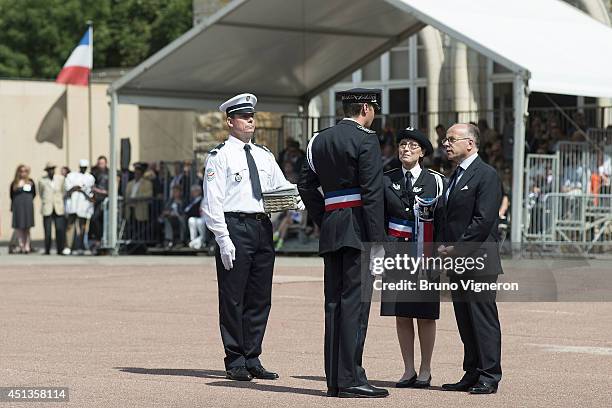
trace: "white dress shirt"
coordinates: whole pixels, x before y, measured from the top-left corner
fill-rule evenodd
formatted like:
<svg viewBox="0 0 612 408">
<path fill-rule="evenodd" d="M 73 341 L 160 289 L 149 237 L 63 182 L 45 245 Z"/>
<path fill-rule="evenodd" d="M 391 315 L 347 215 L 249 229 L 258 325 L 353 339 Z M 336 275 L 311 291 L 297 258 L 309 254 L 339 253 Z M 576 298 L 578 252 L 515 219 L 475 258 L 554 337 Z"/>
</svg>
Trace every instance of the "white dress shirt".
<svg viewBox="0 0 612 408">
<path fill-rule="evenodd" d="M 478 156 L 478 154 L 476 153 L 463 160 L 459 165 L 463 170 L 458 176 L 455 185 L 457 185 L 465 172 L 468 168 Z"/>
<path fill-rule="evenodd" d="M 411 173 L 411 184 L 414 185 L 414 184 L 420 175 L 422 170 L 422 169 L 418 163 L 411 169 L 409 170 L 405 169 L 402 165 L 402 170 L 404 177 L 405 180 L 406 178 L 406 173 L 409 172 Z"/>
<path fill-rule="evenodd" d="M 217 239 L 221 237 L 229 235 L 225 221 L 224 212 L 264 213 L 263 200 L 254 199 L 246 156 L 244 148 L 245 143 L 235 137 L 230 135 L 223 146 L 214 155 L 210 155 L 206 163 L 203 185 L 202 213 L 207 227 L 214 233 Z M 263 192 L 274 190 L 292 185 L 285 178 L 272 153 L 265 149 L 248 142 L 251 146 L 251 152 L 258 170 L 261 187 Z"/>
<path fill-rule="evenodd" d="M 461 178 L 465 172 L 468 168 L 478 156 L 478 154 L 476 153 L 472 155 L 463 160 L 459 165 L 463 170 L 458 176 L 452 187 L 454 191 L 454 189 L 458 184 Z M 450 188 L 446 193 L 446 199 L 448 199 L 450 192 Z"/>
</svg>

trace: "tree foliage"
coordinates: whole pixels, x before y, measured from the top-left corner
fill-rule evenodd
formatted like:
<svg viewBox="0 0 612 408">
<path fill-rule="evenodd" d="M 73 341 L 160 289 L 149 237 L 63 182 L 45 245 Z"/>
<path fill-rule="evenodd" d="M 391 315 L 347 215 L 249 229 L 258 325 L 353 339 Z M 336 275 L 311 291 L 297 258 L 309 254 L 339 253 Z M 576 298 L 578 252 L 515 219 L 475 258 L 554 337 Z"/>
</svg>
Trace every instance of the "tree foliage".
<svg viewBox="0 0 612 408">
<path fill-rule="evenodd" d="M 43 78 L 55 78 L 87 28 L 86 21 L 91 20 L 94 25 L 94 68 L 130 67 L 139 63 L 191 28 L 192 24 L 192 0 L 0 0 L 0 77 Z"/>
</svg>

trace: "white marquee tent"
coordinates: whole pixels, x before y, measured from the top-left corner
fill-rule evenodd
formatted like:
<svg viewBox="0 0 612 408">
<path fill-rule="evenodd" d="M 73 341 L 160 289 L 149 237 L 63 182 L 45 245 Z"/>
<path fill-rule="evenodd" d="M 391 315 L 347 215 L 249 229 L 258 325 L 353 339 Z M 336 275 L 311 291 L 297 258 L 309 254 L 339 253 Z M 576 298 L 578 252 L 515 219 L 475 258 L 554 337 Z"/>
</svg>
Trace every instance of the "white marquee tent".
<svg viewBox="0 0 612 408">
<path fill-rule="evenodd" d="M 180 109 L 214 109 L 226 98 L 245 91 L 257 94 L 261 111 L 296 112 L 299 106 L 307 106 L 310 99 L 429 24 L 514 72 L 514 117 L 523 119 L 515 121 L 512 210 L 512 242 L 520 242 L 523 193 L 524 131 L 529 91 L 612 98 L 612 54 L 601 44 L 612 44 L 612 29 L 559 0 L 235 0 L 208 18 L 112 84 L 109 91 L 111 97 L 110 168 L 117 168 L 117 103 Z M 108 227 L 109 246 L 115 248 L 117 240 L 117 199 L 115 178 L 111 177 L 110 212 Z"/>
</svg>

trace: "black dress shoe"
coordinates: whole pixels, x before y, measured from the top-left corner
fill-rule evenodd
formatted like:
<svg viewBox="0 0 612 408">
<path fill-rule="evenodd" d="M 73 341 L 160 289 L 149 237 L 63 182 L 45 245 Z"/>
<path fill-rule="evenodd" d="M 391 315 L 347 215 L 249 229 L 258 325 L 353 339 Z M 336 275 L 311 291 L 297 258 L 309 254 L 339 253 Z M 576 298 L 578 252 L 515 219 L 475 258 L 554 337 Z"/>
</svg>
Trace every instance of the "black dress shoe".
<svg viewBox="0 0 612 408">
<path fill-rule="evenodd" d="M 248 371 L 252 376 L 253 378 L 269 380 L 274 380 L 279 378 L 278 374 L 273 372 L 267 371 L 263 366 L 259 365 L 260 366 L 253 367 L 248 369 Z"/>
<path fill-rule="evenodd" d="M 338 397 L 338 392 L 339 394 L 338 388 L 328 388 L 326 394 L 327 397 Z"/>
<path fill-rule="evenodd" d="M 497 385 L 488 383 L 487 382 L 479 381 L 478 383 L 469 389 L 470 394 L 491 394 L 496 393 L 497 389 Z"/>
<path fill-rule="evenodd" d="M 465 379 L 463 379 L 456 383 L 446 384 L 442 384 L 442 389 L 448 391 L 460 391 L 465 392 L 467 391 L 477 383 L 477 379 L 476 381 L 469 381 Z"/>
<path fill-rule="evenodd" d="M 415 382 L 417 378 L 417 374 L 415 372 L 414 376 L 408 379 L 397 382 L 395 386 L 397 388 L 408 388 L 412 386 Z"/>
<path fill-rule="evenodd" d="M 425 381 L 417 380 L 414 382 L 411 388 L 426 388 L 430 387 L 432 376 L 431 378 L 431 374 L 428 379 L 428 380 Z"/>
<path fill-rule="evenodd" d="M 387 390 L 382 388 L 375 387 L 368 384 L 364 384 L 364 385 L 345 388 L 339 388 L 338 397 L 343 398 L 380 398 L 387 397 L 389 394 Z"/>
<path fill-rule="evenodd" d="M 249 381 L 253 379 L 253 377 L 246 368 L 247 367 L 234 367 L 226 371 L 226 378 L 237 381 Z"/>
</svg>

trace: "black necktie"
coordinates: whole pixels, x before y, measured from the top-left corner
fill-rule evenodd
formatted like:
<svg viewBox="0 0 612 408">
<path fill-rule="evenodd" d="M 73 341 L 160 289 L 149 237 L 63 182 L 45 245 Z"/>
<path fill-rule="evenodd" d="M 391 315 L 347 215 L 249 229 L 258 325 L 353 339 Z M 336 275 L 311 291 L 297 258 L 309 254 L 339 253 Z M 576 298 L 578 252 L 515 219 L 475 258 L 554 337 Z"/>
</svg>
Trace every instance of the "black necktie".
<svg viewBox="0 0 612 408">
<path fill-rule="evenodd" d="M 247 163 L 249 171 L 250 176 L 250 180 L 254 197 L 259 200 L 262 198 L 262 191 L 257 167 L 254 159 L 250 152 L 251 148 L 250 144 L 245 144 L 244 148 L 246 155 Z"/>
<path fill-rule="evenodd" d="M 463 168 L 460 166 L 459 165 L 453 174 L 453 176 L 451 178 L 451 182 L 449 186 L 447 198 L 451 193 L 457 183 L 458 178 L 459 178 L 463 171 Z"/>
<path fill-rule="evenodd" d="M 412 177 L 412 173 L 409 171 L 405 173 L 406 181 L 405 185 L 406 189 L 407 190 L 405 191 L 412 192 L 413 187 L 411 179 Z"/>
</svg>

